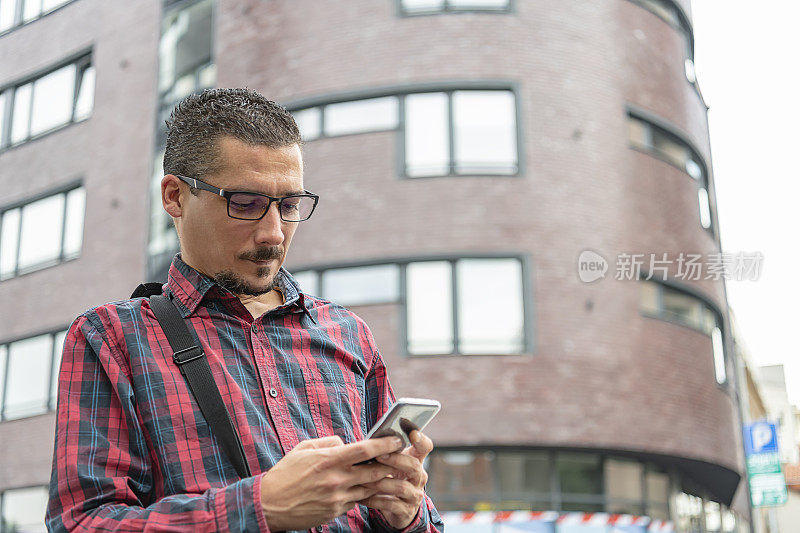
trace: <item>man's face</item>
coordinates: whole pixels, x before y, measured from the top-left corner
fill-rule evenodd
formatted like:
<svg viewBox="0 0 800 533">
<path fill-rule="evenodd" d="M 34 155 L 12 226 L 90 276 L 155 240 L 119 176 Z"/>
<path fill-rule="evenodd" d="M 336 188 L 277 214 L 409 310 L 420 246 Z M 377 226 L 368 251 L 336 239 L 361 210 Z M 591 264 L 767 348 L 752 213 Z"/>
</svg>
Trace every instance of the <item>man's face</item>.
<svg viewBox="0 0 800 533">
<path fill-rule="evenodd" d="M 211 192 L 200 190 L 193 196 L 184 183 L 181 192 L 181 213 L 176 222 L 181 240 L 182 257 L 186 263 L 203 273 L 216 279 L 218 283 L 235 294 L 244 295 L 258 295 L 271 291 L 275 286 L 275 276 L 284 261 L 298 223 L 281 221 L 277 203 L 273 202 L 268 211 L 261 220 L 238 220 L 228 216 L 226 199 Z M 220 172 L 207 176 L 196 176 L 213 186 L 229 191 L 255 192 L 277 197 L 303 192 L 302 154 L 298 145 L 275 148 L 259 145 L 253 146 L 232 137 L 223 137 L 219 141 Z"/>
</svg>

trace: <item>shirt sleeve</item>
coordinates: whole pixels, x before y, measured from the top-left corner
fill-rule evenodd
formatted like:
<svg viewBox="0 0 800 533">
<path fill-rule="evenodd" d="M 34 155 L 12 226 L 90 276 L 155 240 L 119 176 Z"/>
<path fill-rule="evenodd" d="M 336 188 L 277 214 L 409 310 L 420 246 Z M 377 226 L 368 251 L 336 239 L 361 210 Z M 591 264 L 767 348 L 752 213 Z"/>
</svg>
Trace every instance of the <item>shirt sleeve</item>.
<svg viewBox="0 0 800 533">
<path fill-rule="evenodd" d="M 365 412 L 367 429 L 372 427 L 377 421 L 391 406 L 395 401 L 395 397 L 388 379 L 386 368 L 379 351 L 369 330 L 367 328 L 367 340 L 371 347 L 373 354 L 371 365 L 365 381 Z M 376 531 L 411 533 L 427 532 L 444 533 L 444 524 L 431 499 L 425 494 L 415 519 L 405 528 L 401 530 L 395 528 L 388 524 L 378 510 L 369 509 L 369 515 L 372 529 Z"/>
<path fill-rule="evenodd" d="M 153 501 L 154 484 L 161 482 L 153 468 L 146 434 L 138 420 L 128 365 L 96 325 L 84 315 L 73 323 L 65 340 L 59 378 L 55 442 L 46 521 L 48 531 L 124 531 L 135 532 L 160 530 L 202 532 L 221 531 L 269 531 L 260 504 L 260 475 L 241 480 L 224 487 L 212 488 L 197 494 L 175 494 Z"/>
</svg>

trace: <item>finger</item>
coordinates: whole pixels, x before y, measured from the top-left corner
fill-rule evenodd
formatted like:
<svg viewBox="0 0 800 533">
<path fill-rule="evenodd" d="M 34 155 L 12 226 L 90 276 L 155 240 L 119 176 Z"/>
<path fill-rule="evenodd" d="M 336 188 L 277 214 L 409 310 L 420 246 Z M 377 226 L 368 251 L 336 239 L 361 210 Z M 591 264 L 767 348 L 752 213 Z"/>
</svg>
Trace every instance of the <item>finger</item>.
<svg viewBox="0 0 800 533">
<path fill-rule="evenodd" d="M 401 516 L 408 515 L 415 515 L 419 505 L 410 504 L 393 496 L 389 496 L 380 494 L 377 494 L 366 499 L 359 501 L 358 503 L 367 507 L 381 511 L 385 515 L 388 513 Z"/>
<path fill-rule="evenodd" d="M 293 450 L 314 449 L 342 446 L 345 444 L 339 436 L 328 436 L 330 437 L 325 437 L 313 439 L 310 439 L 300 442 Z"/>
<path fill-rule="evenodd" d="M 388 511 L 389 503 L 400 503 L 399 499 L 395 497 L 382 494 L 375 494 L 373 495 L 358 501 L 359 504 L 367 506 L 367 507 L 383 511 Z"/>
<path fill-rule="evenodd" d="M 360 485 L 366 483 L 374 482 L 392 475 L 396 473 L 396 469 L 390 466 L 378 463 L 371 463 L 373 464 L 359 465 L 352 466 L 350 471 L 352 475 L 351 483 L 354 485 Z"/>
<path fill-rule="evenodd" d="M 382 437 L 384 438 L 369 439 L 345 445 L 335 451 L 335 460 L 342 464 L 351 465 L 402 449 L 403 441 L 397 437 Z"/>
<path fill-rule="evenodd" d="M 419 505 L 422 498 L 422 491 L 407 481 L 393 478 L 385 478 L 379 481 L 366 484 L 362 486 L 375 491 L 378 495 L 384 495 L 393 496 L 407 503 L 412 504 Z"/>
<path fill-rule="evenodd" d="M 422 461 L 434 448 L 432 440 L 425 434 L 418 430 L 413 430 L 409 435 L 409 439 L 413 446 L 409 451 L 409 454 Z"/>
<path fill-rule="evenodd" d="M 347 497 L 349 502 L 355 503 L 359 503 L 364 500 L 368 499 L 377 494 L 377 488 L 367 485 L 359 485 L 350 488 L 347 492 Z"/>
<path fill-rule="evenodd" d="M 424 471 L 420 460 L 410 455 L 394 453 L 377 457 L 377 461 L 382 464 L 392 467 L 398 470 L 407 477 L 410 482 L 417 486 L 425 485 L 421 483 Z"/>
</svg>

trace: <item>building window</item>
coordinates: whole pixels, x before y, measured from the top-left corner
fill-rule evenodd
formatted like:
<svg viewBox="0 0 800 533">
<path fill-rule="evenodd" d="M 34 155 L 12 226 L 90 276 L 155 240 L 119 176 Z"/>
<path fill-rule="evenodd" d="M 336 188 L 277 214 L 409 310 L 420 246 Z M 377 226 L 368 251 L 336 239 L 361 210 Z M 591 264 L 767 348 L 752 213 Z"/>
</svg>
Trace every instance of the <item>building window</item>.
<svg viewBox="0 0 800 533">
<path fill-rule="evenodd" d="M 583 451 L 528 450 L 496 448 L 468 449 L 435 449 L 429 457 L 429 480 L 426 489 L 441 511 L 510 511 L 514 510 L 576 512 L 599 512 L 642 516 L 645 508 L 650 519 L 666 521 L 680 517 L 687 525 L 692 518 L 701 519 L 704 503 L 702 498 L 679 491 L 682 479 L 678 472 L 668 473 L 658 464 L 638 459 Z M 733 523 L 736 519 L 725 507 L 707 500 L 708 508 L 717 512 L 721 509 L 723 525 Z M 688 527 L 677 531 L 694 531 Z"/>
<path fill-rule="evenodd" d="M 322 286 L 325 298 L 342 305 L 364 305 L 382 303 L 392 303 L 398 301 L 399 295 L 399 266 L 394 264 L 370 266 L 326 270 L 322 277 Z"/>
<path fill-rule="evenodd" d="M 401 12 L 406 15 L 417 15 L 447 12 L 462 12 L 466 11 L 485 12 L 508 12 L 511 7 L 511 0 L 398 0 Z"/>
<path fill-rule="evenodd" d="M 48 500 L 48 488 L 44 486 L 10 489 L 3 491 L 0 495 L 2 510 L 2 517 L 0 524 L 2 531 L 13 532 L 45 532 L 46 530 L 43 518 L 46 512 Z"/>
<path fill-rule="evenodd" d="M 398 97 L 383 97 L 377 98 L 338 103 L 325 106 L 324 110 L 323 131 L 325 136 L 334 136 L 395 129 L 398 124 Z"/>
<path fill-rule="evenodd" d="M 636 115 L 628 114 L 629 140 L 632 147 L 655 156 L 675 166 L 693 178 L 697 186 L 698 217 L 702 228 L 711 229 L 712 221 L 708 188 L 709 186 L 708 174 L 705 164 L 699 154 L 693 149 L 689 143 L 673 133 Z"/>
<path fill-rule="evenodd" d="M 166 141 L 166 121 L 175 105 L 188 95 L 199 92 L 216 84 L 216 66 L 213 60 L 213 15 L 214 3 L 210 0 L 202 0 L 193 2 L 180 2 L 173 5 L 166 4 L 161 26 L 161 35 L 159 45 L 159 108 L 156 129 L 156 142 L 151 185 L 150 220 L 148 251 L 148 277 L 165 280 L 170 261 L 179 247 L 172 220 L 162 207 L 160 183 L 164 175 L 163 160 Z"/>
<path fill-rule="evenodd" d="M 410 355 L 469 354 L 519 354 L 524 352 L 526 344 L 522 260 L 515 258 L 457 258 L 441 260 L 431 260 L 361 266 L 328 268 L 323 270 L 303 270 L 292 274 L 304 292 L 312 294 L 319 290 L 321 297 L 343 305 L 365 305 L 383 303 L 403 303 L 406 323 L 406 348 Z M 500 317 L 485 311 L 491 308 L 501 308 L 505 311 Z"/>
<path fill-rule="evenodd" d="M 562 502 L 560 510 L 571 511 L 603 511 L 603 472 L 601 459 L 600 455 L 581 453 L 570 453 L 566 452 L 557 454 L 556 466 Z"/>
<path fill-rule="evenodd" d="M 40 335 L 0 345 L 0 378 L 6 385 L 0 390 L 3 394 L 0 398 L 0 419 L 7 420 L 22 418 L 37 415 L 55 409 L 57 397 L 57 377 L 66 330 Z"/>
<path fill-rule="evenodd" d="M 412 354 L 447 354 L 456 352 L 454 324 L 452 274 L 452 264 L 447 261 L 428 261 L 409 265 L 406 270 L 408 295 L 406 300 L 407 338 L 407 351 Z"/>
<path fill-rule="evenodd" d="M 621 514 L 642 515 L 644 510 L 642 504 L 644 465 L 638 461 L 619 459 L 607 459 L 604 464 L 604 476 L 605 492 L 607 499 L 607 510 L 612 513 Z"/>
<path fill-rule="evenodd" d="M 650 280 L 641 280 L 640 295 L 640 308 L 645 315 L 685 325 L 701 332 L 709 336 L 711 341 L 716 381 L 720 384 L 727 383 L 726 363 L 721 316 L 710 304 L 698 297 L 678 289 Z"/>
<path fill-rule="evenodd" d="M 37 19 L 72 1 L 73 0 L 0 0 L 0 33 L 4 32 Z"/>
<path fill-rule="evenodd" d="M 631 0 L 656 15 L 683 35 L 684 41 L 684 70 L 687 80 L 692 84 L 696 83 L 694 63 L 694 45 L 692 28 L 688 18 L 677 4 L 672 0 Z"/>
<path fill-rule="evenodd" d="M 213 4 L 211 0 L 202 0 L 188 5 L 182 4 L 179 8 L 166 12 L 162 20 L 162 30 L 159 46 L 159 94 L 162 105 L 171 108 L 178 101 L 201 88 L 213 86 L 216 81 L 215 67 L 212 62 L 213 40 L 213 19 L 212 12 Z"/>
<path fill-rule="evenodd" d="M 3 104 L 4 112 L 0 112 L 0 148 L 23 143 L 71 123 L 82 121 L 91 115 L 94 97 L 95 71 L 91 63 L 91 58 L 87 55 L 78 60 L 22 83 L 0 90 L 0 104 Z"/>
<path fill-rule="evenodd" d="M 510 91 L 456 91 L 448 93 L 426 93 L 407 96 L 405 108 L 405 174 L 410 177 L 421 177 L 448 174 L 514 174 L 518 172 L 515 97 Z"/>
<path fill-rule="evenodd" d="M 309 141 L 325 137 L 402 129 L 404 175 L 408 177 L 425 177 L 451 175 L 513 175 L 519 172 L 516 99 L 511 90 L 453 90 L 437 92 L 410 93 L 326 104 L 294 110 L 293 114 L 304 139 Z"/>
<path fill-rule="evenodd" d="M 428 471 L 437 472 L 436 476 L 430 479 L 428 488 L 440 496 L 436 500 L 438 509 L 442 511 L 480 508 L 489 505 L 495 500 L 497 492 L 494 471 L 495 453 L 490 451 L 446 451 L 432 455 Z"/>
<path fill-rule="evenodd" d="M 452 261 L 428 261 L 409 263 L 406 269 L 406 313 L 408 354 L 416 355 L 455 354 L 516 354 L 524 352 L 524 312 L 521 262 L 516 259 L 497 258 L 477 259 L 464 258 Z M 485 311 L 492 308 L 505 309 L 501 319 Z"/>
<path fill-rule="evenodd" d="M 549 451 L 513 452 L 509 451 L 497 454 L 496 463 L 501 500 L 500 507 L 512 509 L 518 507 L 531 510 L 550 510 L 554 508 L 551 491 L 552 466 Z"/>
<path fill-rule="evenodd" d="M 704 531 L 703 520 L 703 502 L 702 498 L 684 492 L 680 492 L 673 496 L 672 501 L 673 510 L 672 515 L 677 531 L 696 532 Z"/>
<path fill-rule="evenodd" d="M 669 520 L 669 505 L 670 483 L 669 475 L 663 468 L 653 465 L 649 465 L 646 470 L 645 478 L 646 496 L 646 507 L 645 514 L 656 520 Z"/>
<path fill-rule="evenodd" d="M 0 280 L 11 278 L 21 274 L 55 265 L 79 256 L 82 244 L 85 203 L 85 189 L 81 186 L 20 205 L 10 207 L 0 211 Z"/>
</svg>

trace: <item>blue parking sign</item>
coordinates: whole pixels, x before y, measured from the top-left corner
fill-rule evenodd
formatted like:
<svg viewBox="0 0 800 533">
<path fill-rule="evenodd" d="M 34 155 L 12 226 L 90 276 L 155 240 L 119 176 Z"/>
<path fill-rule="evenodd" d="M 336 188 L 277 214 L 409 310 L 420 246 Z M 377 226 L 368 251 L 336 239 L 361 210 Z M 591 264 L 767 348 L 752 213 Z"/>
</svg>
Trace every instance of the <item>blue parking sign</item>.
<svg viewBox="0 0 800 533">
<path fill-rule="evenodd" d="M 744 429 L 745 451 L 746 455 L 766 453 L 774 453 L 778 452 L 778 444 L 776 424 L 763 421 L 759 421 L 751 424 L 747 424 Z"/>
</svg>

